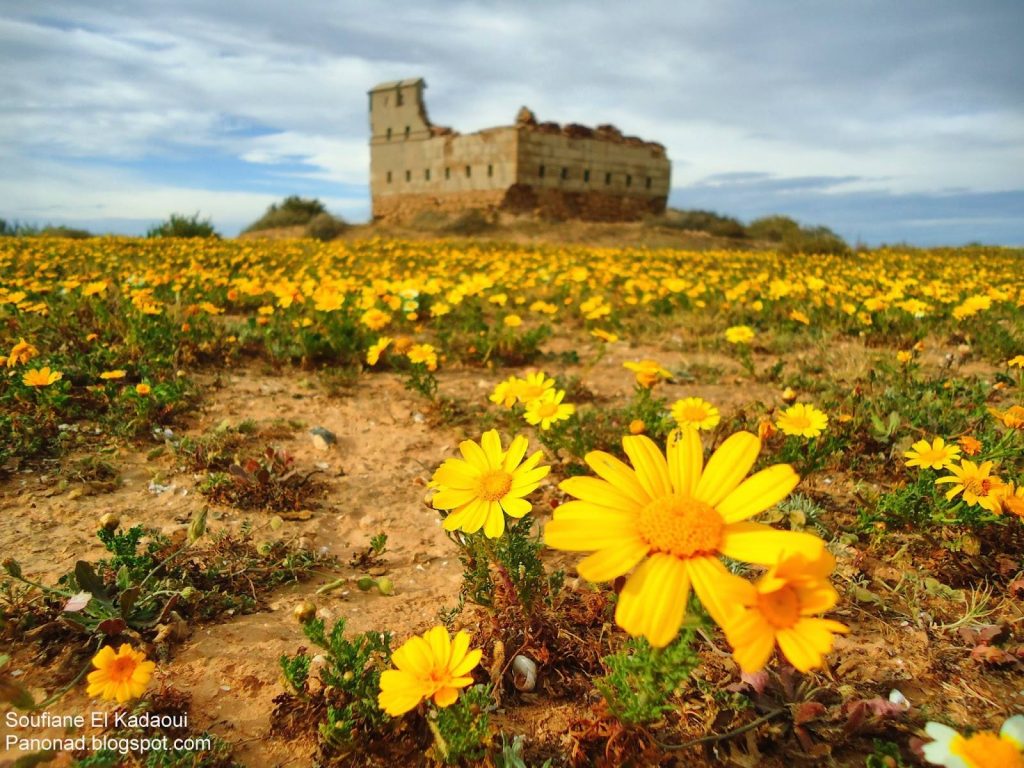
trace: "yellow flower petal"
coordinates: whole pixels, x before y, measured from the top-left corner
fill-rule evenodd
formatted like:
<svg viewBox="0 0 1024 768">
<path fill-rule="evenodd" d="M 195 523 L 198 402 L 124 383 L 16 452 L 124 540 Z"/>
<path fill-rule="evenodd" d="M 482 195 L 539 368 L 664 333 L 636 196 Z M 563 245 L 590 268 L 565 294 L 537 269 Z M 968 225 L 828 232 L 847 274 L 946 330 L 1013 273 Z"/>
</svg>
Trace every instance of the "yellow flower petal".
<svg viewBox="0 0 1024 768">
<path fill-rule="evenodd" d="M 754 590 L 749 582 L 729 572 L 717 557 L 695 557 L 687 561 L 687 569 L 693 588 L 704 607 L 715 622 L 724 629 L 737 617 L 745 603 L 754 597 Z"/>
<path fill-rule="evenodd" d="M 756 460 L 761 448 L 760 440 L 754 435 L 748 432 L 738 432 L 727 438 L 709 460 L 694 492 L 694 497 L 714 507 L 739 485 Z"/>
<path fill-rule="evenodd" d="M 588 476 L 574 476 L 563 481 L 558 485 L 562 491 L 581 500 L 597 504 L 635 512 L 639 512 L 642 506 L 637 500 L 605 480 Z"/>
<path fill-rule="evenodd" d="M 672 556 L 658 553 L 647 559 L 627 581 L 620 595 L 616 613 L 616 622 L 628 633 L 635 636 L 644 636 L 653 647 L 663 647 L 671 642 L 678 633 L 684 616 L 689 592 L 689 583 L 685 564 Z"/>
<path fill-rule="evenodd" d="M 811 534 L 801 532 L 781 531 L 762 524 L 749 522 L 741 522 L 726 525 L 719 551 L 726 556 L 739 561 L 763 565 L 774 565 L 786 554 L 803 554 L 808 560 L 814 560 L 819 556 L 825 544 L 822 540 Z"/>
<path fill-rule="evenodd" d="M 788 496 L 799 482 L 800 478 L 789 464 L 778 464 L 765 469 L 751 476 L 732 491 L 717 505 L 716 509 L 726 523 L 738 522 L 750 518 L 771 507 Z"/>
<path fill-rule="evenodd" d="M 599 476 L 629 496 L 644 504 L 650 502 L 650 496 L 641 484 L 632 468 L 612 455 L 602 451 L 592 451 L 586 455 L 585 461 Z"/>
<path fill-rule="evenodd" d="M 691 496 L 701 477 L 703 465 L 703 447 L 697 430 L 691 427 L 687 427 L 680 430 L 674 430 L 669 436 L 667 446 L 667 461 L 670 481 L 677 494 L 684 496 Z"/>
<path fill-rule="evenodd" d="M 639 563 L 648 553 L 650 549 L 649 545 L 638 537 L 621 541 L 618 545 L 597 551 L 580 561 L 577 566 L 577 571 L 582 578 L 592 582 L 610 581 L 626 573 Z"/>
<path fill-rule="evenodd" d="M 665 457 L 654 442 L 644 435 L 625 436 L 622 440 L 623 449 L 635 469 L 638 480 L 651 498 L 656 498 L 669 495 L 672 491 Z"/>
</svg>

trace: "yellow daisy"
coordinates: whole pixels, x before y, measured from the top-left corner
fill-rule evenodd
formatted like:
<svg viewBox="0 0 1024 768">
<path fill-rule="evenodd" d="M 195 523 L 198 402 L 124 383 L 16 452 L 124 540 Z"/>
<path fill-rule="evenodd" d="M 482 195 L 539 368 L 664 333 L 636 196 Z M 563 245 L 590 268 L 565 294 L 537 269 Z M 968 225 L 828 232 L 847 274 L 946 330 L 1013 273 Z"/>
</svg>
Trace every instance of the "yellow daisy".
<svg viewBox="0 0 1024 768">
<path fill-rule="evenodd" d="M 691 426 L 699 430 L 711 430 L 720 423 L 720 414 L 718 409 L 702 398 L 691 397 L 678 400 L 671 406 L 672 416 L 680 427 Z"/>
<path fill-rule="evenodd" d="M 725 332 L 725 336 L 727 341 L 732 344 L 748 344 L 755 338 L 755 332 L 751 327 L 744 325 L 729 327 Z"/>
<path fill-rule="evenodd" d="M 845 625 L 831 620 L 812 617 L 831 609 L 838 600 L 838 593 L 827 580 L 835 565 L 834 557 L 823 549 L 816 560 L 809 560 L 801 554 L 786 555 L 754 585 L 738 577 L 732 577 L 728 583 L 734 589 L 729 604 L 742 607 L 733 617 L 726 620 L 725 630 L 736 660 L 745 673 L 754 673 L 764 667 L 777 643 L 788 661 L 802 673 L 822 664 L 823 656 L 831 650 L 834 633 L 845 633 L 849 631 Z"/>
<path fill-rule="evenodd" d="M 904 455 L 907 459 L 906 466 L 937 469 L 942 469 L 950 466 L 959 458 L 960 448 L 955 445 L 945 443 L 942 437 L 936 437 L 931 444 L 923 439 L 913 444 L 911 450 L 905 451 Z"/>
<path fill-rule="evenodd" d="M 30 369 L 22 376 L 22 381 L 25 385 L 39 388 L 48 386 L 63 378 L 63 373 L 58 371 L 53 371 L 48 367 L 44 367 L 40 369 Z"/>
<path fill-rule="evenodd" d="M 392 338 L 387 336 L 381 336 L 367 349 L 366 360 L 367 364 L 374 367 L 379 361 L 380 356 L 392 342 Z"/>
<path fill-rule="evenodd" d="M 524 379 L 515 380 L 513 387 L 516 397 L 520 402 L 525 404 L 544 395 L 546 391 L 554 389 L 555 383 L 554 379 L 548 377 L 542 372 L 537 371 L 527 373 Z"/>
<path fill-rule="evenodd" d="M 923 746 L 924 758 L 930 763 L 951 768 L 1024 768 L 1024 715 L 1016 715 L 1006 720 L 998 734 L 988 731 L 980 731 L 966 738 L 950 727 L 936 722 L 926 723 L 925 732 L 933 740 Z"/>
<path fill-rule="evenodd" d="M 1004 484 L 1001 479 L 990 474 L 994 462 L 985 460 L 980 466 L 969 460 L 963 459 L 959 467 L 949 465 L 948 470 L 953 474 L 939 478 L 935 481 L 935 485 L 948 484 L 954 485 L 946 493 L 947 500 L 951 500 L 957 495 L 962 493 L 963 500 L 970 506 L 979 506 L 997 514 L 1001 511 L 998 492 Z"/>
<path fill-rule="evenodd" d="M 776 424 L 781 431 L 787 435 L 796 435 L 808 438 L 818 437 L 828 425 L 828 416 L 811 404 L 798 403 L 786 409 L 776 419 Z"/>
<path fill-rule="evenodd" d="M 147 661 L 144 652 L 133 650 L 129 644 L 122 644 L 116 653 L 111 646 L 105 646 L 92 658 L 92 664 L 97 668 L 87 676 L 88 685 L 87 692 L 89 696 L 122 703 L 141 697 L 147 687 L 155 667 L 154 661 Z"/>
<path fill-rule="evenodd" d="M 651 359 L 645 359 L 640 361 L 622 363 L 624 367 L 634 372 L 637 384 L 646 389 L 650 389 L 662 378 L 671 379 L 671 373 L 657 362 Z"/>
<path fill-rule="evenodd" d="M 514 438 L 507 451 L 503 451 L 497 430 L 490 430 L 483 435 L 479 444 L 471 440 L 466 440 L 459 444 L 463 459 L 449 458 L 435 471 L 430 485 L 437 489 L 432 501 L 434 509 L 451 511 L 442 524 L 447 531 L 459 529 L 467 533 L 474 533 L 483 528 L 486 537 L 497 538 L 505 531 L 504 513 L 519 519 L 532 509 L 532 505 L 524 497 L 533 492 L 551 469 L 546 465 L 538 466 L 543 454 L 539 450 L 524 461 L 529 440 L 521 435 Z"/>
<path fill-rule="evenodd" d="M 479 664 L 482 654 L 480 649 L 469 650 L 470 635 L 464 631 L 457 632 L 453 641 L 445 627 L 438 625 L 421 636 L 414 636 L 393 652 L 391 660 L 395 667 L 381 673 L 378 706 L 391 716 L 399 716 L 413 709 L 423 700 L 431 698 L 438 707 L 448 707 L 457 700 L 459 690 L 474 682 L 469 673 Z"/>
<path fill-rule="evenodd" d="M 544 395 L 531 401 L 526 405 L 525 416 L 526 421 L 532 425 L 539 425 L 542 430 L 548 430 L 552 423 L 570 418 L 575 412 L 575 405 L 562 403 L 566 393 L 562 390 L 547 390 Z"/>
<path fill-rule="evenodd" d="M 578 563 L 577 570 L 588 581 L 611 581 L 636 567 L 621 592 L 615 615 L 616 623 L 631 635 L 646 637 L 653 646 L 663 647 L 674 639 L 682 623 L 691 586 L 714 619 L 721 622 L 730 614 L 718 587 L 729 574 L 719 557 L 773 566 L 783 553 L 800 553 L 809 559 L 817 559 L 824 543 L 814 535 L 779 530 L 747 520 L 784 499 L 800 480 L 790 465 L 777 464 L 743 479 L 756 460 L 762 445 L 755 435 L 742 431 L 727 438 L 704 467 L 702 446 L 696 429 L 688 428 L 670 434 L 666 457 L 652 440 L 642 435 L 624 437 L 621 443 L 633 467 L 602 451 L 590 452 L 584 459 L 599 477 L 573 477 L 561 482 L 560 488 L 577 499 L 558 506 L 544 532 L 545 543 L 554 549 L 595 552 Z"/>
</svg>

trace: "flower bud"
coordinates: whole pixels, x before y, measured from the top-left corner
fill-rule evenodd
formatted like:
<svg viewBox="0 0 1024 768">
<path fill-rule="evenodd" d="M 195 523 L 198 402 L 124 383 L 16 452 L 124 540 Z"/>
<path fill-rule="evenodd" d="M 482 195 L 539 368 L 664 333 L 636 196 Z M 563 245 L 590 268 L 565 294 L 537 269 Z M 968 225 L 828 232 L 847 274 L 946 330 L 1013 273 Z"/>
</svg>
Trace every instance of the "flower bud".
<svg viewBox="0 0 1024 768">
<path fill-rule="evenodd" d="M 306 600 L 296 605 L 293 611 L 293 615 L 298 622 L 302 623 L 306 623 L 312 620 L 316 614 L 316 606 L 312 601 Z"/>
</svg>

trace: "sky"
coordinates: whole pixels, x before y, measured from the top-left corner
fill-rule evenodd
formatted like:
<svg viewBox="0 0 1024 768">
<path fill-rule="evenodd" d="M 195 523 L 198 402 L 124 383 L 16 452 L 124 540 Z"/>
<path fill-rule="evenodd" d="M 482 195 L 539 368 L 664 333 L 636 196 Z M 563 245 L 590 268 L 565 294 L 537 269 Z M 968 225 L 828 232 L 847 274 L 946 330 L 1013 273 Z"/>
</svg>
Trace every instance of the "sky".
<svg viewBox="0 0 1024 768">
<path fill-rule="evenodd" d="M 671 207 L 717 211 L 746 221 L 775 212 L 833 229 L 852 243 L 1024 244 L 1024 3 L 1019 0 L 848 0 L 844 2 L 724 0 L 458 2 L 454 0 L 295 0 L 91 0 L 8 0 L 0 6 L 0 218 L 138 235 L 173 212 L 209 217 L 222 234 L 232 236 L 288 194 L 316 197 L 349 221 L 369 218 L 367 91 L 377 82 L 424 76 L 430 120 L 466 132 L 512 123 L 520 106 L 528 105 L 542 121 L 615 124 L 625 132 L 665 144 L 672 163 Z"/>
</svg>

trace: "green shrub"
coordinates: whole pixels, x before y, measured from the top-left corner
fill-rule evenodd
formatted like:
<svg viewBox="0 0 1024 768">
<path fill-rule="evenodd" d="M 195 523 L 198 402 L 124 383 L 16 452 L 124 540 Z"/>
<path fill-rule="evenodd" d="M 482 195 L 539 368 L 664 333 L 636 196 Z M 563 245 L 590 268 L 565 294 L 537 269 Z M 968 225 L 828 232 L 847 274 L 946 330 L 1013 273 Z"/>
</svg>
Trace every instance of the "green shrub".
<svg viewBox="0 0 1024 768">
<path fill-rule="evenodd" d="M 317 199 L 308 199 L 293 195 L 286 198 L 279 204 L 275 203 L 269 206 L 263 216 L 248 227 L 243 231 L 248 232 L 294 226 L 307 225 L 322 214 L 328 214 L 325 205 Z"/>
<path fill-rule="evenodd" d="M 783 240 L 781 249 L 782 253 L 789 254 L 801 253 L 808 254 L 822 254 L 845 255 L 850 253 L 850 249 L 845 240 L 828 228 L 823 226 L 808 228 L 801 228 L 797 236 L 789 238 Z"/>
<path fill-rule="evenodd" d="M 50 237 L 74 239 L 85 239 L 95 236 L 87 230 L 79 228 L 75 228 L 62 225 L 47 225 L 38 232 L 39 236 Z"/>
<path fill-rule="evenodd" d="M 441 228 L 442 233 L 461 236 L 478 235 L 494 229 L 495 223 L 481 209 L 470 209 L 460 215 L 451 222 Z"/>
<path fill-rule="evenodd" d="M 210 219 L 200 220 L 198 212 L 190 216 L 179 214 L 172 214 L 168 220 L 152 227 L 147 232 L 147 237 L 152 238 L 161 237 L 194 238 L 200 237 L 207 238 L 220 238 L 219 234 L 215 230 Z"/>
<path fill-rule="evenodd" d="M 780 242 L 800 236 L 801 227 L 798 222 L 788 216 L 780 215 L 771 215 L 756 219 L 747 226 L 747 233 L 751 238 L 776 242 Z"/>
<path fill-rule="evenodd" d="M 664 226 L 689 231 L 700 231 L 719 237 L 744 238 L 748 235 L 740 220 L 710 211 L 700 210 L 683 210 L 671 209 L 660 222 Z"/>
<path fill-rule="evenodd" d="M 305 232 L 308 237 L 325 242 L 336 238 L 345 232 L 348 228 L 348 224 L 343 220 L 334 216 L 326 211 L 315 216 L 307 223 Z"/>
</svg>

